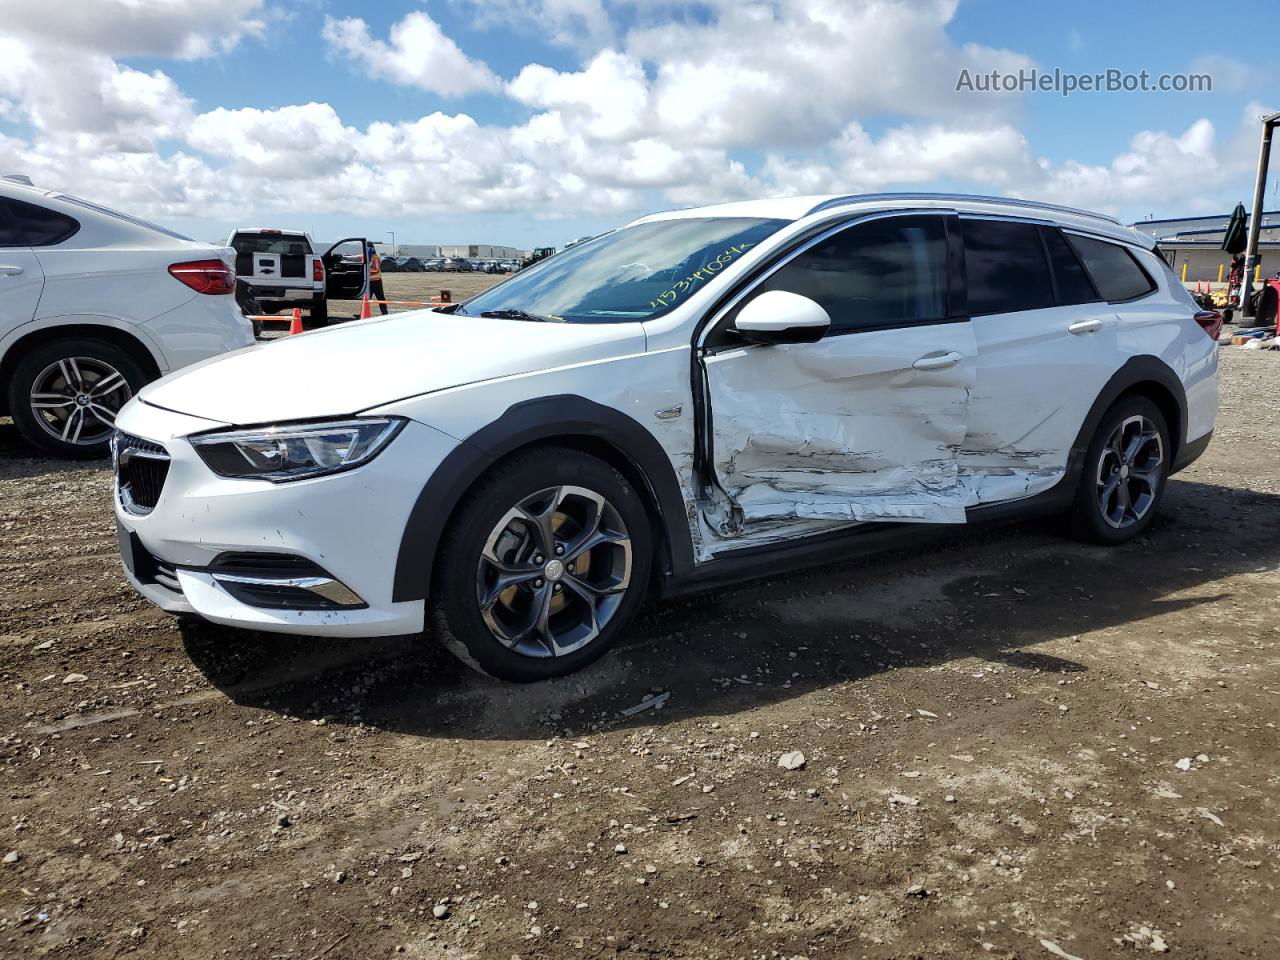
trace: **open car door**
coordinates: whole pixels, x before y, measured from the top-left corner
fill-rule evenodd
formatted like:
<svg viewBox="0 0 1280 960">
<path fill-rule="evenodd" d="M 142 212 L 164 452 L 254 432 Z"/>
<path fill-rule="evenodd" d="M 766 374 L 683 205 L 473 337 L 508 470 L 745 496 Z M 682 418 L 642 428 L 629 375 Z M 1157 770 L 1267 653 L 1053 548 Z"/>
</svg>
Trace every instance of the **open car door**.
<svg viewBox="0 0 1280 960">
<path fill-rule="evenodd" d="M 335 243 L 321 256 L 325 269 L 327 300 L 361 300 L 368 292 L 368 265 L 366 255 L 368 243 L 365 238 L 346 238 Z"/>
</svg>

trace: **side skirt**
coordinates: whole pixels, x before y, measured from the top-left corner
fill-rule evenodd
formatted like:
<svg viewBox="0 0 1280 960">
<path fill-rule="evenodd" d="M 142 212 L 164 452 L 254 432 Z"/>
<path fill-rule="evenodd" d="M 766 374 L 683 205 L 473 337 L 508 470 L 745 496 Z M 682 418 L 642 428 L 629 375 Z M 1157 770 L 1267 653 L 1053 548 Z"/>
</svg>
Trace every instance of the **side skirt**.
<svg viewBox="0 0 1280 960">
<path fill-rule="evenodd" d="M 668 576 L 660 582 L 659 596 L 674 597 L 826 564 L 851 560 L 882 552 L 958 538 L 971 526 L 1006 523 L 1065 512 L 1073 503 L 1076 486 L 1065 478 L 1051 489 L 1029 498 L 966 509 L 966 524 L 865 523 L 797 540 L 729 551 L 708 562 L 701 564 L 684 577 Z"/>
</svg>

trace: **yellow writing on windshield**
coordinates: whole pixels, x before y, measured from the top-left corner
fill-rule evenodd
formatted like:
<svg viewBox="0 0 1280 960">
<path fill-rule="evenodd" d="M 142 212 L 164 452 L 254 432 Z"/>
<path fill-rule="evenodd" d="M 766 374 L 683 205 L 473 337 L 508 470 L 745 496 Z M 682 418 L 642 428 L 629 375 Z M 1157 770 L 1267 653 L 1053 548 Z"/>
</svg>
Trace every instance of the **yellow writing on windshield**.
<svg viewBox="0 0 1280 960">
<path fill-rule="evenodd" d="M 708 279 L 730 264 L 738 256 L 756 244 L 749 242 L 735 245 L 727 248 L 699 269 L 677 282 L 650 302 L 650 307 L 655 310 L 673 305 L 684 295 L 703 281 Z"/>
</svg>

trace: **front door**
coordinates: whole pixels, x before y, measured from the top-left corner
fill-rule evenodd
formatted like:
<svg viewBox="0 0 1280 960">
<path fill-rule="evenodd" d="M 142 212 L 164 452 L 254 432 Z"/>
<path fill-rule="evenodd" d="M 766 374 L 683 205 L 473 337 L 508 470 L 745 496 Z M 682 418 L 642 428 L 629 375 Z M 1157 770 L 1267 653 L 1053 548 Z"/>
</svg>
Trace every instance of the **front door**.
<svg viewBox="0 0 1280 960">
<path fill-rule="evenodd" d="M 705 342 L 703 360 L 710 405 L 711 463 L 716 488 L 704 502 L 700 531 L 705 553 L 804 535 L 861 521 L 964 523 L 964 492 L 957 479 L 957 452 L 966 433 L 969 403 L 975 380 L 976 342 L 951 283 L 959 255 L 954 215 L 938 212 L 872 217 L 822 237 L 789 258 L 743 297 L 740 304 L 767 290 L 785 290 L 812 298 L 830 314 L 831 330 L 817 343 L 759 345 L 743 343 L 731 330 L 737 306 L 721 320 Z"/>
<path fill-rule="evenodd" d="M 361 300 L 368 292 L 367 259 L 366 255 L 367 241 L 362 238 L 346 238 L 332 245 L 322 256 L 326 274 L 326 300 Z"/>
</svg>

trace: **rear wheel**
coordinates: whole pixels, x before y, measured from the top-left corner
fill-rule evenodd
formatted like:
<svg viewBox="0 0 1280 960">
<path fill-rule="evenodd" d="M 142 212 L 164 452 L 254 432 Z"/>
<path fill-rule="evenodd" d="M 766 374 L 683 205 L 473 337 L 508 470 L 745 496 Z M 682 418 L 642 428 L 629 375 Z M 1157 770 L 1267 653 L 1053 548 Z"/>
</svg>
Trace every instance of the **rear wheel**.
<svg viewBox="0 0 1280 960">
<path fill-rule="evenodd" d="M 578 451 L 548 448 L 514 457 L 494 470 L 471 493 L 447 533 L 437 560 L 431 612 L 434 629 L 449 650 L 478 671 L 508 681 L 527 682 L 569 674 L 600 657 L 614 642 L 634 616 L 646 593 L 652 556 L 652 537 L 646 508 L 627 480 L 608 464 Z"/>
<path fill-rule="evenodd" d="M 1146 397 L 1134 396 L 1120 400 L 1104 416 L 1088 449 L 1073 512 L 1073 531 L 1084 540 L 1109 545 L 1122 543 L 1136 536 L 1149 525 L 1163 495 L 1169 471 L 1172 451 L 1167 424 L 1159 408 Z"/>
<path fill-rule="evenodd" d="M 29 442 L 46 453 L 63 457 L 82 458 L 106 455 L 116 414 L 149 379 L 133 356 L 112 343 L 78 338 L 42 344 L 17 363 L 9 390 L 9 408 L 17 429 Z"/>
</svg>

